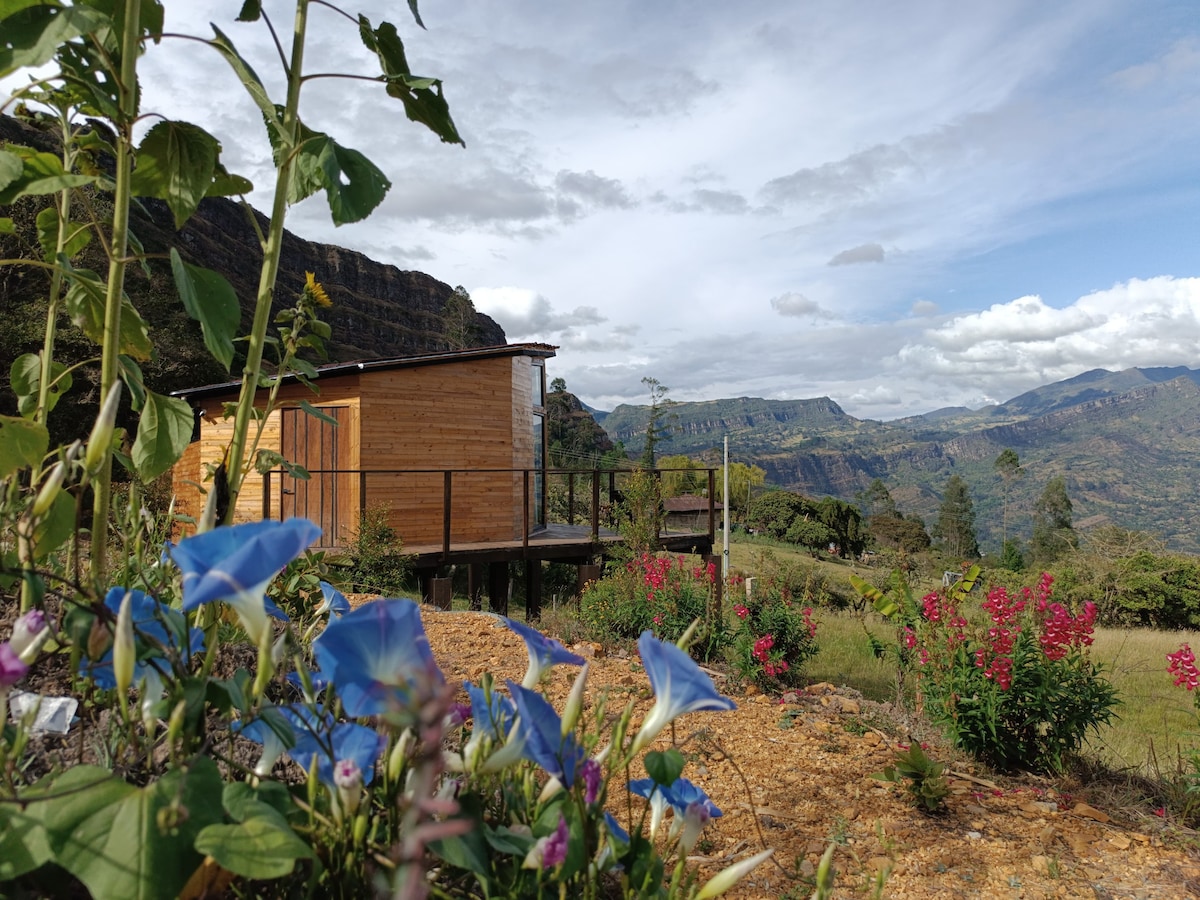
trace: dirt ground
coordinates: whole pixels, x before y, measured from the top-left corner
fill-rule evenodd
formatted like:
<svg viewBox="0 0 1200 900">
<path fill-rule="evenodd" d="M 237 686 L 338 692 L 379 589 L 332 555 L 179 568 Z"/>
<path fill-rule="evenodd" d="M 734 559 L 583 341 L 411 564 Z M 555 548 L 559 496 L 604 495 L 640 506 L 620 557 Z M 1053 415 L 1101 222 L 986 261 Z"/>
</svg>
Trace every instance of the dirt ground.
<svg viewBox="0 0 1200 900">
<path fill-rule="evenodd" d="M 900 787 L 873 779 L 911 735 L 888 708 L 863 700 L 854 692 L 821 683 L 780 698 L 730 689 L 721 673 L 713 673 L 717 686 L 739 704 L 734 712 L 690 714 L 678 721 L 675 739 L 690 761 L 684 774 L 706 791 L 725 815 L 710 822 L 694 857 L 708 875 L 767 846 L 776 853 L 727 896 L 742 898 L 809 898 L 815 866 L 831 841 L 835 841 L 836 897 L 871 897 L 882 872 L 882 898 L 1096 898 L 1100 900 L 1177 900 L 1200 897 L 1200 854 L 1196 837 L 1150 815 L 1093 806 L 1038 779 L 1001 778 L 976 768 L 912 726 L 918 739 L 932 740 L 931 755 L 951 762 L 948 810 L 940 816 L 923 815 L 907 802 Z M 435 655 L 449 681 L 475 680 L 487 670 L 499 678 L 521 679 L 528 659 L 521 639 L 487 613 L 425 611 L 424 622 Z M 590 658 L 589 702 L 606 688 L 614 692 L 613 706 L 621 707 L 630 695 L 642 696 L 638 714 L 650 705 L 649 686 L 636 654 L 588 644 L 573 647 Z M 547 690 L 560 710 L 578 670 L 565 666 L 554 669 Z M 658 741 L 660 749 L 670 742 L 669 729 Z"/>
</svg>

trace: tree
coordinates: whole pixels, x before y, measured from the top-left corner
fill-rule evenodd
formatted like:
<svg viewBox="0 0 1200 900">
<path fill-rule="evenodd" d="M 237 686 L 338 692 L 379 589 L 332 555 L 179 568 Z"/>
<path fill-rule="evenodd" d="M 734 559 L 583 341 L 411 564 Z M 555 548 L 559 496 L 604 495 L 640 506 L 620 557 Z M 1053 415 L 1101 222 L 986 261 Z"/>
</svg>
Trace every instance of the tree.
<svg viewBox="0 0 1200 900">
<path fill-rule="evenodd" d="M 816 557 L 818 551 L 837 539 L 836 533 L 829 527 L 821 522 L 809 519 L 797 518 L 792 523 L 785 535 L 786 540 L 806 548 Z"/>
<path fill-rule="evenodd" d="M 856 556 L 865 548 L 865 532 L 862 515 L 856 505 L 827 496 L 817 504 L 816 512 L 818 520 L 831 530 L 839 549 L 839 555 L 843 557 Z"/>
<path fill-rule="evenodd" d="M 555 377 L 550 383 L 550 393 L 565 393 L 567 390 L 566 380 L 561 377 Z"/>
<path fill-rule="evenodd" d="M 894 515 L 878 515 L 870 517 L 867 522 L 870 535 L 880 547 L 911 554 L 922 552 L 929 549 L 932 542 L 923 522 L 918 516 L 906 517 L 900 514 Z"/>
<path fill-rule="evenodd" d="M 663 498 L 674 497 L 684 494 L 694 494 L 707 489 L 706 473 L 701 472 L 701 464 L 684 455 L 673 455 L 660 458 L 657 465 L 660 469 L 673 471 L 663 471 L 661 475 L 661 490 Z"/>
<path fill-rule="evenodd" d="M 1072 503 L 1068 495 L 1064 476 L 1056 476 L 1049 481 L 1034 506 L 1033 533 L 1030 548 L 1036 563 L 1042 565 L 1052 562 L 1069 550 L 1077 547 L 1077 540 L 1072 523 Z"/>
<path fill-rule="evenodd" d="M 724 479 L 719 474 L 716 485 L 716 498 L 730 507 L 731 517 L 740 514 L 744 519 L 749 507 L 749 497 L 751 489 L 765 483 L 765 470 L 758 466 L 732 461 L 729 465 L 729 499 L 724 498 Z"/>
<path fill-rule="evenodd" d="M 669 388 L 651 376 L 640 379 L 650 392 L 650 411 L 640 463 L 645 468 L 655 468 L 655 455 L 658 444 L 670 437 L 671 425 L 669 421 L 664 422 L 665 413 L 673 403 L 668 397 Z"/>
<path fill-rule="evenodd" d="M 448 350 L 462 350 L 473 346 L 478 335 L 477 312 L 469 294 L 461 285 L 455 287 L 442 310 L 444 340 Z"/>
<path fill-rule="evenodd" d="M 945 551 L 952 556 L 963 560 L 978 558 L 979 550 L 975 530 L 973 503 L 966 483 L 959 475 L 952 475 L 947 483 L 932 536 L 938 540 Z"/>
<path fill-rule="evenodd" d="M 774 490 L 755 498 L 749 510 L 748 523 L 760 528 L 776 539 L 785 539 L 789 530 L 797 519 L 816 518 L 815 504 L 807 498 L 797 493 L 780 490 Z"/>
<path fill-rule="evenodd" d="M 884 482 L 879 478 L 875 478 L 867 488 L 856 497 L 865 517 L 884 516 L 895 517 L 899 516 L 897 506 Z"/>
<path fill-rule="evenodd" d="M 1023 475 L 1024 471 L 1021 467 L 1019 457 L 1015 450 L 1007 448 L 999 454 L 994 463 L 994 468 L 1002 480 L 1003 488 L 1002 539 L 1002 546 L 1007 547 L 1007 504 L 1011 482 Z"/>
<path fill-rule="evenodd" d="M 1024 556 L 1021 550 L 1020 542 L 1016 538 L 1005 540 L 999 562 L 1000 567 L 1015 572 L 1020 572 L 1024 570 L 1025 564 Z"/>
</svg>

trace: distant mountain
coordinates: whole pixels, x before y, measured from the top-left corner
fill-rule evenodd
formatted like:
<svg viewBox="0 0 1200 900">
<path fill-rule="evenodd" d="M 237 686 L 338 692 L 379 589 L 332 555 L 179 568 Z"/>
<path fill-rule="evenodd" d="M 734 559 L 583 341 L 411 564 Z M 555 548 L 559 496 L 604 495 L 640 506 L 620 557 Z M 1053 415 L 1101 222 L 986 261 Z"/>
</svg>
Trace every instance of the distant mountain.
<svg viewBox="0 0 1200 900">
<path fill-rule="evenodd" d="M 851 501 L 877 477 L 887 484 L 903 510 L 931 520 L 937 514 L 941 492 L 950 475 L 959 474 L 971 488 L 980 540 L 985 550 L 998 549 L 1001 527 L 1002 484 L 992 465 L 1002 450 L 1010 447 L 1018 452 L 1026 475 L 1009 488 L 1009 534 L 1028 537 L 1032 506 L 1050 478 L 1061 474 L 1066 480 L 1076 521 L 1107 522 L 1157 534 L 1177 549 L 1200 553 L 1200 494 L 1194 487 L 1200 479 L 1200 370 L 1177 367 L 1094 371 L 1030 391 L 997 406 L 974 411 L 956 407 L 886 423 L 849 417 L 831 400 L 770 401 L 748 398 L 673 404 L 678 429 L 659 446 L 662 453 L 682 453 L 716 462 L 723 437 L 728 434 L 734 459 L 763 466 L 770 483 L 816 497 L 830 495 Z M 639 452 L 650 408 L 620 405 L 605 421 L 605 429 L 635 454 Z"/>
</svg>

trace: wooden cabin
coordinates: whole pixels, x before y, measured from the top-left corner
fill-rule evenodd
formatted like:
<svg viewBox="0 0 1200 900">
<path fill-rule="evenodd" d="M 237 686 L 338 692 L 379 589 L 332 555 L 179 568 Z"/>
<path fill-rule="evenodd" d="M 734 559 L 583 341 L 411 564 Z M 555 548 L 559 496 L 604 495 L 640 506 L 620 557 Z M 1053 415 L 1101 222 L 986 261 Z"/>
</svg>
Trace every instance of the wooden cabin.
<svg viewBox="0 0 1200 900">
<path fill-rule="evenodd" d="M 393 524 L 406 547 L 442 542 L 446 521 L 443 508 L 448 488 L 451 492 L 450 520 L 454 543 L 519 540 L 528 529 L 545 523 L 545 360 L 554 356 L 554 347 L 541 344 L 513 344 L 504 346 L 323 366 L 314 381 L 319 393 L 291 378 L 280 389 L 277 408 L 268 418 L 258 447 L 310 472 L 309 479 L 296 478 L 277 465 L 266 476 L 250 468 L 233 514 L 235 523 L 304 515 L 323 527 L 322 548 L 343 548 L 353 537 L 367 507 L 390 508 Z M 172 472 L 178 510 L 197 517 L 203 508 L 207 464 L 219 463 L 232 435 L 233 419 L 221 417 L 225 404 L 238 401 L 239 381 L 179 391 L 197 413 L 194 440 Z M 320 418 L 300 407 L 303 401 L 322 413 Z M 259 404 L 264 405 L 268 391 L 262 389 Z"/>
<path fill-rule="evenodd" d="M 323 366 L 317 369 L 317 394 L 291 376 L 281 385 L 275 410 L 267 417 L 258 448 L 285 461 L 263 473 L 249 467 L 233 514 L 235 523 L 303 516 L 323 527 L 319 548 L 337 551 L 351 543 L 367 510 L 383 508 L 406 553 L 412 554 L 425 597 L 440 602 L 437 576 L 449 565 L 469 566 L 472 602 L 477 602 L 485 581 L 493 611 L 507 611 L 508 562 L 526 562 L 527 615 L 537 616 L 542 561 L 553 560 L 580 565 L 580 583 L 598 576 L 597 559 L 620 537 L 601 524 L 602 481 L 607 481 L 607 500 L 616 494 L 615 473 L 547 469 L 545 361 L 556 354 L 554 346 L 526 343 Z M 171 474 L 178 512 L 199 518 L 211 483 L 210 471 L 221 461 L 232 437 L 233 419 L 222 416 L 227 404 L 237 403 L 240 381 L 178 391 L 197 415 L 193 440 Z M 712 553 L 712 513 L 709 507 L 707 534 L 662 534 L 660 545 L 675 552 Z M 547 522 L 547 478 L 565 479 L 569 510 L 565 522 Z M 575 499 L 590 497 L 587 525 L 575 520 Z M 303 467 L 310 477 L 296 477 L 286 464 Z M 264 408 L 268 390 L 260 389 L 256 404 Z"/>
</svg>

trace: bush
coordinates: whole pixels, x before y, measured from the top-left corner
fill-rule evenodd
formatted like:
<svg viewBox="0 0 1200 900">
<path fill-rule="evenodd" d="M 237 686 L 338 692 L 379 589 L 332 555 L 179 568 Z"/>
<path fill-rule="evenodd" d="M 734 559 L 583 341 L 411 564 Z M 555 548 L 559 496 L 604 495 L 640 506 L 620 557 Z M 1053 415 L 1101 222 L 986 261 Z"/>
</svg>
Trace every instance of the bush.
<svg viewBox="0 0 1200 900">
<path fill-rule="evenodd" d="M 713 591 L 717 576 L 715 566 L 690 565 L 684 556 L 674 557 L 644 553 L 589 586 L 581 597 L 580 614 L 593 633 L 604 638 L 635 639 L 648 629 L 662 639 L 676 641 L 697 618 L 713 625 L 703 630 L 697 645 L 711 653 L 721 641 L 720 617 L 711 615 Z"/>
<path fill-rule="evenodd" d="M 1025 588 L 1015 595 L 1003 587 L 993 588 L 981 605 L 987 621 L 971 625 L 964 614 L 967 591 L 958 586 L 922 597 L 920 621 L 901 632 L 906 647 L 916 652 L 927 714 L 946 729 L 956 745 L 997 768 L 1061 772 L 1069 755 L 1078 752 L 1088 731 L 1094 731 L 1114 718 L 1118 694 L 1088 653 L 1096 611 L 1094 604 L 1086 603 L 1077 615 L 1052 600 L 1052 577 L 1044 574 L 1036 589 Z"/>
<path fill-rule="evenodd" d="M 803 663 L 817 652 L 817 624 L 813 617 L 813 608 L 794 598 L 787 587 L 768 581 L 765 585 L 757 586 L 751 597 L 733 607 L 737 622 L 732 644 L 732 664 L 742 678 L 764 689 L 798 683 Z"/>
<path fill-rule="evenodd" d="M 353 560 L 346 579 L 346 586 L 357 592 L 394 596 L 403 592 L 412 571 L 412 558 L 402 553 L 402 544 L 394 528 L 389 524 L 390 508 L 384 505 L 369 506 L 362 516 L 358 530 L 348 546 L 347 553 Z"/>
</svg>

